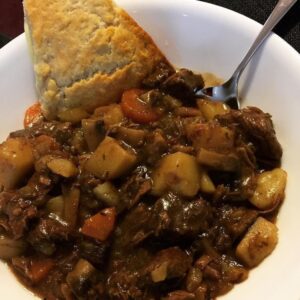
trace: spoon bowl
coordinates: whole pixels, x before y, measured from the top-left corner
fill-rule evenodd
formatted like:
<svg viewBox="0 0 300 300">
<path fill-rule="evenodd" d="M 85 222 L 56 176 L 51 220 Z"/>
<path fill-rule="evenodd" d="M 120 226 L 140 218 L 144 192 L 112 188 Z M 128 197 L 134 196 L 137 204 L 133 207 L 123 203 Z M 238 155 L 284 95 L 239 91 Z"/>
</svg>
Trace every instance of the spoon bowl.
<svg viewBox="0 0 300 300">
<path fill-rule="evenodd" d="M 225 103 L 226 104 L 230 107 L 234 109 L 240 109 L 240 103 L 238 99 L 238 81 L 236 77 L 231 77 L 230 79 L 223 84 L 217 86 L 204 88 L 200 90 L 196 91 L 196 96 L 200 98 L 216 101 Z"/>
<path fill-rule="evenodd" d="M 222 102 L 226 104 L 230 107 L 234 109 L 240 109 L 240 104 L 238 94 L 238 85 L 239 79 L 242 73 L 253 56 L 263 43 L 269 35 L 274 27 L 276 26 L 283 17 L 298 0 L 279 0 L 276 5 L 271 14 L 265 23 L 256 39 L 242 61 L 237 68 L 230 79 L 224 83 L 224 84 L 212 87 L 207 87 L 200 90 L 195 91 L 196 97 L 202 98 L 214 101 Z"/>
</svg>

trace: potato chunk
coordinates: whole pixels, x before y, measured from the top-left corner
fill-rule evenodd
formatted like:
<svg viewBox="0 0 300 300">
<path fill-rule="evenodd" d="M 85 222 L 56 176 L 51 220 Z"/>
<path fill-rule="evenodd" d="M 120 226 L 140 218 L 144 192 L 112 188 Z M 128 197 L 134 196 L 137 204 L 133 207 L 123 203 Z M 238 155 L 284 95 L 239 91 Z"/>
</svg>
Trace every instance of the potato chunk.
<svg viewBox="0 0 300 300">
<path fill-rule="evenodd" d="M 93 190 L 93 192 L 97 199 L 98 199 L 104 202 L 107 206 L 111 207 L 114 206 L 118 206 L 120 202 L 120 196 L 118 191 L 113 184 L 107 181 L 101 184 L 98 184 Z"/>
<path fill-rule="evenodd" d="M 201 177 L 201 173 L 195 157 L 191 155 L 181 152 L 176 152 L 176 153 L 165 156 L 162 160 L 158 169 L 154 171 L 152 178 L 153 182 L 152 190 L 152 194 L 160 196 L 161 195 L 168 191 L 172 191 L 179 194 L 183 196 L 192 197 L 196 195 L 200 187 Z"/>
<path fill-rule="evenodd" d="M 134 152 L 129 150 L 124 149 L 116 140 L 110 137 L 106 137 L 100 144 L 90 158 L 86 161 L 85 169 L 93 174 L 99 178 L 108 180 L 116 178 L 124 174 L 136 164 L 137 158 Z"/>
<path fill-rule="evenodd" d="M 204 148 L 200 148 L 197 154 L 197 161 L 202 165 L 212 169 L 221 171 L 234 172 L 238 170 L 240 165 L 239 158 L 233 153 L 222 154 L 211 150 L 207 150 Z"/>
<path fill-rule="evenodd" d="M 211 122 L 209 123 L 192 123 L 188 124 L 185 128 L 187 136 L 193 144 L 196 149 L 204 148 L 210 150 L 222 153 L 226 153 L 232 150 L 234 146 L 235 140 L 235 135 L 234 131 L 226 127 L 223 127 L 216 123 Z"/>
<path fill-rule="evenodd" d="M 20 184 L 24 177 L 33 169 L 34 161 L 31 145 L 23 138 L 13 138 L 7 140 L 0 145 L 0 185 L 4 186 L 6 190 L 14 188 L 19 184 Z"/>
<path fill-rule="evenodd" d="M 278 241 L 277 230 L 278 232 L 276 225 L 268 221 L 262 217 L 259 217 L 256 221 L 250 228 L 246 234 L 237 247 L 236 252 L 237 257 L 244 263 L 249 267 L 255 267 L 266 257 L 273 251 Z"/>
<path fill-rule="evenodd" d="M 258 175 L 257 186 L 253 195 L 250 202 L 258 208 L 262 210 L 271 209 L 276 206 L 282 201 L 284 197 L 284 193 L 287 179 L 287 173 L 280 168 L 276 168 L 271 171 L 267 171 L 262 173 Z"/>
<path fill-rule="evenodd" d="M 216 115 L 220 115 L 228 113 L 230 110 L 230 109 L 227 105 L 222 102 L 215 102 L 210 100 L 200 99 L 202 100 L 197 100 L 197 105 L 202 113 L 206 119 L 208 121 L 213 120 Z"/>
<path fill-rule="evenodd" d="M 103 117 L 103 120 L 106 126 L 114 125 L 120 123 L 124 120 L 124 115 L 121 108 L 119 104 L 110 104 L 112 105 L 103 106 L 96 108 L 94 112 L 94 116 L 99 117 Z"/>
</svg>

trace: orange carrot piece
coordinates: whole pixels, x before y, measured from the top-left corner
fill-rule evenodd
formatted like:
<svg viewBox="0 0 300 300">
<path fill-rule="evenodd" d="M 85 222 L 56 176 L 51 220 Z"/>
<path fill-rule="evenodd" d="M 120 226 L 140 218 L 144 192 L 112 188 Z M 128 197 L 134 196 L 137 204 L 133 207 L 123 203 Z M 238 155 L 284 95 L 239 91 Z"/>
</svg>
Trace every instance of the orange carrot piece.
<svg viewBox="0 0 300 300">
<path fill-rule="evenodd" d="M 40 260 L 35 260 L 31 261 L 31 263 L 27 273 L 28 276 L 33 283 L 36 284 L 40 282 L 45 279 L 55 264 L 53 260 L 49 259 L 43 259 L 45 260 L 38 259 Z"/>
<path fill-rule="evenodd" d="M 31 126 L 41 120 L 43 117 L 40 103 L 35 103 L 26 110 L 24 120 L 24 127 L 26 128 Z"/>
<path fill-rule="evenodd" d="M 159 119 L 159 116 L 151 106 L 146 103 L 145 103 L 139 99 L 139 96 L 145 92 L 145 91 L 138 89 L 131 89 L 126 91 L 125 91 L 122 96 L 121 103 L 121 108 L 125 116 L 137 123 L 144 124 L 156 121 Z"/>
<path fill-rule="evenodd" d="M 85 220 L 85 221 L 82 228 L 81 227 L 81 232 L 85 235 L 99 240 L 101 241 L 105 241 L 109 236 L 113 230 L 116 218 L 116 211 L 114 207 L 110 208 L 107 208 L 101 211 L 95 215 Z"/>
</svg>

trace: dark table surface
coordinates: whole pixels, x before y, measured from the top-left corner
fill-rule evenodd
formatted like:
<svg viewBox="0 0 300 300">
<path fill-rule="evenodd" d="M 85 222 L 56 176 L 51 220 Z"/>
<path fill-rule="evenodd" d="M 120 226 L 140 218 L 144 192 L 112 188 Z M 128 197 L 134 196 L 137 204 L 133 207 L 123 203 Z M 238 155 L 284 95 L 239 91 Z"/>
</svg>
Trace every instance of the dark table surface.
<svg viewBox="0 0 300 300">
<path fill-rule="evenodd" d="M 0 48 L 13 38 L 23 32 L 23 25 L 22 0 L 0 0 Z M 277 0 L 207 0 L 204 2 L 207 2 L 225 7 L 240 13 L 253 19 L 263 24 L 277 2 Z M 300 2 L 298 1 L 276 28 L 274 31 L 283 38 L 299 52 L 300 52 Z"/>
</svg>

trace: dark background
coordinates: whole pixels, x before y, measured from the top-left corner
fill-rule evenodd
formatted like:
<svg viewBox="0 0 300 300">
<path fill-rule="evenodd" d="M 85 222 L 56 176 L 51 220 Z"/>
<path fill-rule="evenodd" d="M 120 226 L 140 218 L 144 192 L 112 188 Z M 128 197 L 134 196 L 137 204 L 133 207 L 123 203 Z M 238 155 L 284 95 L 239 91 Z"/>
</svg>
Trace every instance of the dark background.
<svg viewBox="0 0 300 300">
<path fill-rule="evenodd" d="M 23 23 L 22 0 L 0 0 L 0 48 L 11 39 L 23 32 Z M 204 1 L 225 7 L 247 16 L 263 24 L 274 7 L 278 0 L 208 0 Z M 300 1 L 298 1 L 276 28 L 274 31 L 282 37 L 300 53 Z"/>
</svg>

